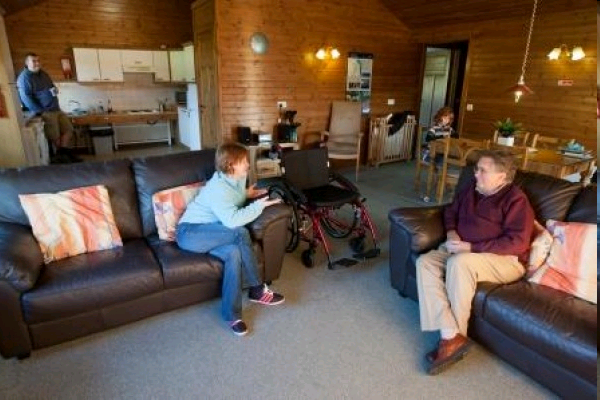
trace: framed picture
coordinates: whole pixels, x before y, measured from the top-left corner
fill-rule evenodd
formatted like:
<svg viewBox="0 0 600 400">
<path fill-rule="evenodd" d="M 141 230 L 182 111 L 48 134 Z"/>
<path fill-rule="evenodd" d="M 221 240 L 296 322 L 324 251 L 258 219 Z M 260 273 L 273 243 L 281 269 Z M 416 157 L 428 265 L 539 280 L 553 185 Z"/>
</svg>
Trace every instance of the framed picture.
<svg viewBox="0 0 600 400">
<path fill-rule="evenodd" d="M 367 53 L 362 53 L 350 52 L 348 58 L 347 84 L 346 87 L 346 101 L 357 101 L 362 103 L 362 110 L 363 114 L 370 114 L 370 107 L 372 72 L 373 54 Z"/>
</svg>

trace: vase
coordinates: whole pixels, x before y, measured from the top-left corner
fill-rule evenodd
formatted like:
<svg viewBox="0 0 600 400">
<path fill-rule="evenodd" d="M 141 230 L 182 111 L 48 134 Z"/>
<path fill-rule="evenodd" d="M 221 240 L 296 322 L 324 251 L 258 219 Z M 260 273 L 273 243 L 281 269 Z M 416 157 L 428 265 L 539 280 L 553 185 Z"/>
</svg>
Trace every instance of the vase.
<svg viewBox="0 0 600 400">
<path fill-rule="evenodd" d="M 497 143 L 502 145 L 509 146 L 513 146 L 514 144 L 514 138 L 513 136 L 507 137 L 498 136 Z"/>
</svg>

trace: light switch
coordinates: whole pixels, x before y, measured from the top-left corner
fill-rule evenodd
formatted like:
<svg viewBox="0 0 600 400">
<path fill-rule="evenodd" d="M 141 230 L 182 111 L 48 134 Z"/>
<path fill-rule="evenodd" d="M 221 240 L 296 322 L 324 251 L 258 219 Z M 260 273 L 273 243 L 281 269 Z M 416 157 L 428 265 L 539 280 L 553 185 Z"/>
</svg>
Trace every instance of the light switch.
<svg viewBox="0 0 600 400">
<path fill-rule="evenodd" d="M 280 108 L 287 108 L 287 102 L 285 101 L 278 101 L 277 103 L 277 107 Z"/>
<path fill-rule="evenodd" d="M 473 104 L 469 103 L 466 106 L 466 110 L 469 111 L 473 111 Z"/>
<path fill-rule="evenodd" d="M 390 105 L 395 105 L 395 99 L 387 99 L 387 104 Z"/>
</svg>

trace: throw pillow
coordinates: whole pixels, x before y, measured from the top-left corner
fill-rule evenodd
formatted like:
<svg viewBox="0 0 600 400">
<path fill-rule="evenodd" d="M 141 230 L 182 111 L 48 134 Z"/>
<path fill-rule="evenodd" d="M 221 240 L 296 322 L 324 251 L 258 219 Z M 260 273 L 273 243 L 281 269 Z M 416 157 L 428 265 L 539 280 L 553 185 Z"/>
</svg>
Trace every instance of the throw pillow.
<svg viewBox="0 0 600 400">
<path fill-rule="evenodd" d="M 527 276 L 530 277 L 541 267 L 546 260 L 549 254 L 553 240 L 553 238 L 549 231 L 544 228 L 538 221 L 534 221 L 534 231 L 535 237 L 531 244 L 527 270 Z"/>
<path fill-rule="evenodd" d="M 56 193 L 48 193 L 19 195 L 20 202 L 29 220 L 34 235 L 39 244 L 43 254 L 45 263 L 85 253 L 122 246 L 122 241 L 115 222 L 107 189 L 102 185 L 77 188 Z"/>
<path fill-rule="evenodd" d="M 197 194 L 203 184 L 199 182 L 171 188 L 155 193 L 152 198 L 155 220 L 160 240 L 175 241 L 175 232 L 178 221 L 185 210 L 188 204 Z"/>
<path fill-rule="evenodd" d="M 533 282 L 555 288 L 596 304 L 597 300 L 597 225 L 572 222 L 571 223 L 548 220 L 547 227 L 553 238 L 550 254 L 545 262 L 529 280 Z"/>
</svg>

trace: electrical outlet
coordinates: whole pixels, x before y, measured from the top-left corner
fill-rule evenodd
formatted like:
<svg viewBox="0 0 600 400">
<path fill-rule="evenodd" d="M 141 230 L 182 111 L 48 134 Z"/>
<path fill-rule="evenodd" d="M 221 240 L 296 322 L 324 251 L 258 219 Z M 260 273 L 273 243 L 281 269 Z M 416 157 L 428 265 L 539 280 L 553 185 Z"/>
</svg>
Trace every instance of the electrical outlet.
<svg viewBox="0 0 600 400">
<path fill-rule="evenodd" d="M 280 108 L 287 108 L 287 102 L 285 101 L 278 101 L 277 103 L 277 107 Z"/>
<path fill-rule="evenodd" d="M 390 105 L 395 105 L 395 99 L 387 99 L 387 104 Z"/>
<path fill-rule="evenodd" d="M 469 103 L 466 106 L 466 110 L 469 111 L 473 111 L 473 104 Z"/>
</svg>

